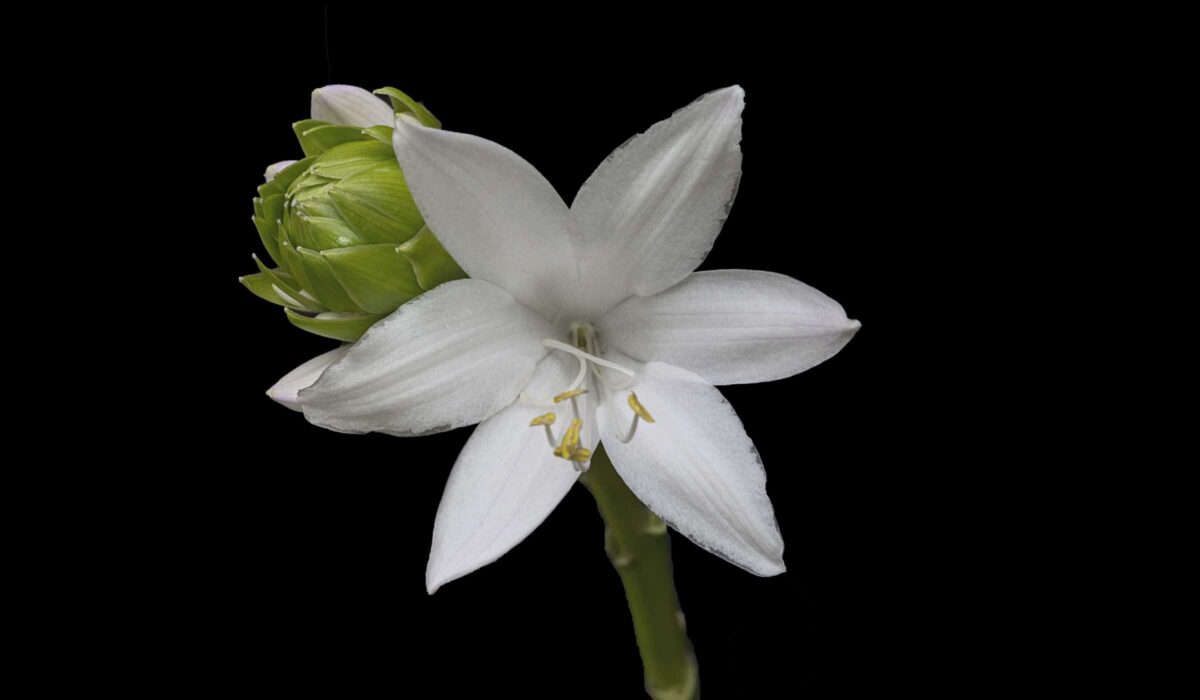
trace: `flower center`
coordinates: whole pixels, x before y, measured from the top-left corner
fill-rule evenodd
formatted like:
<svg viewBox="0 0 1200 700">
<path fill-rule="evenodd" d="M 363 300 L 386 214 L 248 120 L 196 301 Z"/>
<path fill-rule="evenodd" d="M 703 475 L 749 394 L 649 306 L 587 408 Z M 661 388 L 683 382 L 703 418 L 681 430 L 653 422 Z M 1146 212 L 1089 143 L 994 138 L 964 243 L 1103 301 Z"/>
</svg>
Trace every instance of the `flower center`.
<svg viewBox="0 0 1200 700">
<path fill-rule="evenodd" d="M 531 421 L 530 427 L 542 426 L 554 455 L 573 463 L 579 472 L 588 470 L 592 452 L 581 445 L 585 417 L 580 413 L 579 397 L 589 392 L 589 386 L 597 390 L 599 404 L 606 410 L 616 412 L 608 397 L 628 389 L 637 377 L 633 370 L 598 356 L 599 346 L 594 327 L 589 324 L 572 323 L 570 332 L 571 344 L 548 338 L 541 341 L 545 347 L 572 355 L 579 361 L 579 369 L 573 380 L 564 390 L 548 400 L 538 400 L 522 394 L 521 401 L 533 405 L 551 406 L 566 401 L 570 402 L 573 417 L 560 439 L 556 438 L 552 427 L 558 418 L 555 412 L 549 412 L 538 416 Z M 654 424 L 654 418 L 640 402 L 633 391 L 629 391 L 626 402 L 632 412 L 631 424 L 625 434 L 616 436 L 624 443 L 629 442 L 635 434 L 640 420 Z M 589 424 L 588 429 L 594 432 L 594 425 Z M 614 424 L 617 416 L 613 414 Z"/>
</svg>

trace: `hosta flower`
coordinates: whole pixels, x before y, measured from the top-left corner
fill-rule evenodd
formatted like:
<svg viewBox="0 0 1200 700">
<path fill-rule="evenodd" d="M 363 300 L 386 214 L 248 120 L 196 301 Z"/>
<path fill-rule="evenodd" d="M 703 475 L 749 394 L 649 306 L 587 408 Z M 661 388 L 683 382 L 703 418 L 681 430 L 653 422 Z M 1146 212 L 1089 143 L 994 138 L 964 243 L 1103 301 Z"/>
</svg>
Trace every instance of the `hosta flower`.
<svg viewBox="0 0 1200 700">
<path fill-rule="evenodd" d="M 353 86 L 334 85 L 313 91 L 312 117 L 293 126 L 306 157 L 299 161 L 284 161 L 270 166 L 255 202 L 254 221 L 266 250 L 279 267 L 271 269 L 258 260 L 260 272 L 240 279 L 256 295 L 284 307 L 289 319 L 299 327 L 320 335 L 347 341 L 357 340 L 370 325 L 388 315 L 403 303 L 445 281 L 466 276 L 423 223 L 391 148 L 395 110 L 415 115 L 428 125 L 439 124 L 426 109 L 391 87 L 379 91 L 392 97 L 393 107 L 368 92 Z"/>
<path fill-rule="evenodd" d="M 707 95 L 618 148 L 585 183 L 569 208 L 536 169 L 509 150 L 479 137 L 431 129 L 401 115 L 393 137 L 397 156 L 421 213 L 471 279 L 449 282 L 408 303 L 372 328 L 353 347 L 318 358 L 282 380 L 275 391 L 295 396 L 308 421 L 337 431 L 418 435 L 479 423 L 454 465 L 438 512 L 426 580 L 430 591 L 499 557 L 529 534 L 565 496 L 601 439 L 614 466 L 631 490 L 664 521 L 701 546 L 754 573 L 768 576 L 784 571 L 783 544 L 767 494 L 763 466 L 738 417 L 714 385 L 772 381 L 806 370 L 835 354 L 859 328 L 835 301 L 799 281 L 769 272 L 730 270 L 693 273 L 715 242 L 740 178 L 742 90 L 733 86 Z"/>
</svg>

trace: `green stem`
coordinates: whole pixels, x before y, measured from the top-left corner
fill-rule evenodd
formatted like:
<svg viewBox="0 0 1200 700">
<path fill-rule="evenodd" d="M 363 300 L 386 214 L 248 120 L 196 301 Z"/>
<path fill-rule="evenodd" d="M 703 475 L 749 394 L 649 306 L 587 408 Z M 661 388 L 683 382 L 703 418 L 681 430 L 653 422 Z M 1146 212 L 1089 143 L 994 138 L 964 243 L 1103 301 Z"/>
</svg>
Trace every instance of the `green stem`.
<svg viewBox="0 0 1200 700">
<path fill-rule="evenodd" d="M 589 471 L 581 479 L 594 496 L 606 525 L 605 544 L 609 557 L 621 578 L 633 620 L 635 634 L 643 662 L 647 692 L 655 700 L 694 700 L 699 697 L 698 669 L 674 585 L 669 538 L 665 524 L 639 501 L 615 471 L 603 447 L 599 446 L 592 457 Z"/>
</svg>

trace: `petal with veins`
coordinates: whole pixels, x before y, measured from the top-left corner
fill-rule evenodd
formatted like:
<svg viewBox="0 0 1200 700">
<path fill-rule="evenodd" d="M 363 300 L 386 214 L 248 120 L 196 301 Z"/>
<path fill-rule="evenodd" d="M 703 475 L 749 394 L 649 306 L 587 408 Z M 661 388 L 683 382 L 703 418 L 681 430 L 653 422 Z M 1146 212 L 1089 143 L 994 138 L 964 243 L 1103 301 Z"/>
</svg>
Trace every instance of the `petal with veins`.
<svg viewBox="0 0 1200 700">
<path fill-rule="evenodd" d="M 529 427 L 530 420 L 545 410 L 518 401 L 479 425 L 460 454 L 447 483 L 437 515 L 426 579 L 428 592 L 432 594 L 441 586 L 496 560 L 527 537 L 555 508 L 578 478 L 574 465 L 553 455 L 541 427 Z M 551 394 L 570 380 L 572 370 L 562 357 L 551 355 L 540 362 L 527 391 L 539 395 Z"/>
<path fill-rule="evenodd" d="M 346 85 L 329 85 L 313 90 L 311 104 L 311 118 L 340 125 L 366 127 L 381 125 L 391 126 L 394 119 L 393 109 L 385 102 L 368 91 L 358 87 Z"/>
<path fill-rule="evenodd" d="M 350 346 L 345 345 L 336 349 L 317 356 L 300 365 L 284 376 L 266 392 L 270 398 L 287 407 L 297 411 L 301 411 L 298 396 L 298 392 L 311 386 L 331 364 L 343 357 Z"/>
<path fill-rule="evenodd" d="M 770 272 L 739 270 L 721 270 L 695 273 L 676 286 L 652 296 L 631 298 L 607 314 L 598 326 L 609 346 L 643 362 L 656 360 L 687 369 L 716 385 L 762 382 L 785 378 L 806 370 L 835 355 L 861 327 L 858 321 L 848 319 L 841 305 L 819 291 L 790 277 Z"/>
<path fill-rule="evenodd" d="M 632 413 L 625 404 L 627 392 L 615 392 L 598 412 L 600 433 L 613 465 L 634 494 L 667 523 L 700 546 L 759 576 L 770 576 L 784 572 L 783 543 L 765 487 L 766 476 L 756 450 L 732 407 L 712 385 L 688 371 L 657 362 L 646 365 L 634 389 L 640 402 L 653 414 L 656 423 L 640 426 L 630 443 L 622 443 L 618 436 L 626 430 Z"/>
<path fill-rule="evenodd" d="M 513 152 L 495 143 L 475 136 L 424 127 L 403 116 L 397 120 L 394 138 L 395 152 L 417 206 L 433 233 L 460 266 L 473 278 L 489 281 L 509 291 L 520 301 L 552 318 L 565 300 L 573 299 L 577 285 L 577 271 L 568 231 L 570 214 L 559 195 L 539 172 Z"/>
<path fill-rule="evenodd" d="M 308 421 L 333 430 L 353 433 L 382 432 L 401 436 L 443 431 L 480 422 L 511 403 L 531 377 L 537 362 L 547 353 L 539 341 L 550 332 L 544 320 L 501 289 L 484 281 L 467 279 L 446 283 L 401 306 L 395 313 L 371 327 L 342 359 L 329 367 L 314 386 L 300 392 L 300 402 Z"/>
<path fill-rule="evenodd" d="M 706 95 L 615 150 L 583 184 L 570 209 L 584 289 L 594 310 L 601 313 L 631 295 L 646 296 L 675 285 L 700 264 L 711 249 L 732 204 L 741 174 L 741 116 L 745 93 L 737 85 Z"/>
</svg>

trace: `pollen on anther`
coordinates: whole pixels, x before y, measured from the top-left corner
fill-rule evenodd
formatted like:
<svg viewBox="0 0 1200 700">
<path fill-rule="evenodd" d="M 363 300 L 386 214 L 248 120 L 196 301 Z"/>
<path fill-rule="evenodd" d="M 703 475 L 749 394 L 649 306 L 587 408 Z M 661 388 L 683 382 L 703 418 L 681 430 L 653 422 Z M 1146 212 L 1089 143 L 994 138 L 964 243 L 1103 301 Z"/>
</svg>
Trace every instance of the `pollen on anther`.
<svg viewBox="0 0 1200 700">
<path fill-rule="evenodd" d="M 556 414 L 552 412 L 538 416 L 531 420 L 530 427 L 541 425 L 554 425 L 556 418 Z"/>
<path fill-rule="evenodd" d="M 587 393 L 587 390 L 582 388 L 579 388 L 561 393 L 553 397 L 553 403 L 559 403 L 565 400 L 571 399 Z"/>
<path fill-rule="evenodd" d="M 590 460 L 591 455 L 591 451 L 586 448 L 578 447 L 572 448 L 561 446 L 554 449 L 553 453 L 557 456 L 565 460 L 582 463 Z"/>
<path fill-rule="evenodd" d="M 565 434 L 562 443 L 563 447 L 576 448 L 580 442 L 580 433 L 582 426 L 582 421 L 576 418 L 571 421 Z"/>
<path fill-rule="evenodd" d="M 654 419 L 644 406 L 640 402 L 637 398 L 635 392 L 630 392 L 628 399 L 628 404 L 635 414 L 647 423 L 655 423 Z"/>
<path fill-rule="evenodd" d="M 582 421 L 576 418 L 572 420 L 564 434 L 560 445 L 552 450 L 555 455 L 566 460 L 580 462 L 587 461 L 590 457 L 590 451 L 580 447 L 580 433 L 582 426 Z"/>
</svg>

